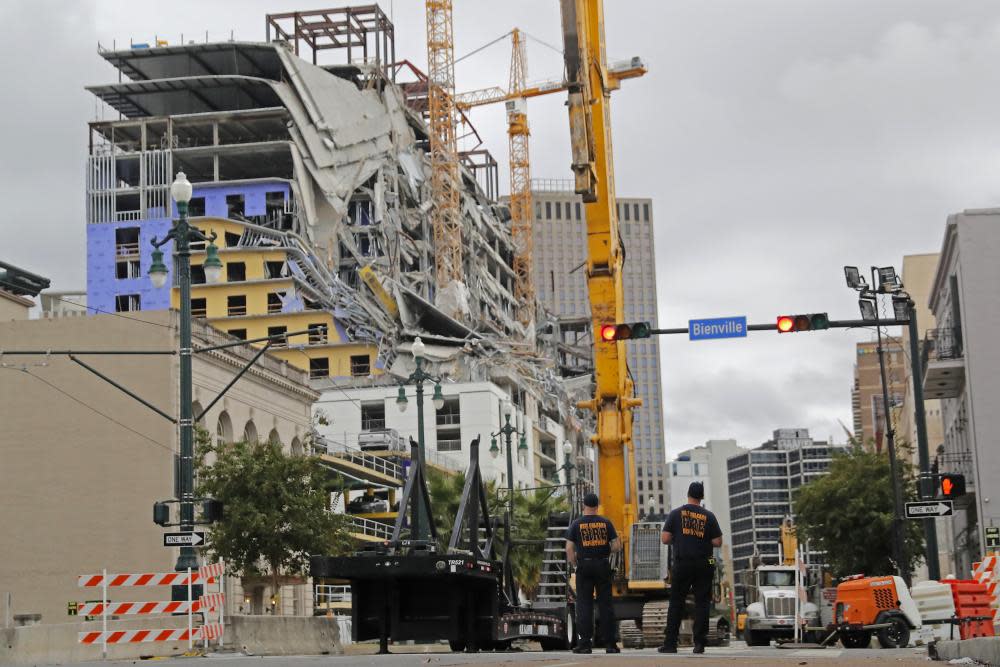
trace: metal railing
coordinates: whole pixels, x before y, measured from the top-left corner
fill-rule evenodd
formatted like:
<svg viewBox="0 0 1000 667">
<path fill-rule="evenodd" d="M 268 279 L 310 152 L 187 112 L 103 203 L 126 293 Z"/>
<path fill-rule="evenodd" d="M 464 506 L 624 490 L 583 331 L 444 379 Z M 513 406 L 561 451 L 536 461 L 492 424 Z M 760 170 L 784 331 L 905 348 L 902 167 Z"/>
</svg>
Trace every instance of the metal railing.
<svg viewBox="0 0 1000 667">
<path fill-rule="evenodd" d="M 402 467 L 386 459 L 374 456 L 340 443 L 331 443 L 327 441 L 327 452 L 332 456 L 346 460 L 378 473 L 383 474 L 401 481 L 403 477 Z"/>
<path fill-rule="evenodd" d="M 533 178 L 530 182 L 531 189 L 534 191 L 567 193 L 571 194 L 575 194 L 575 181 L 571 179 Z"/>
<path fill-rule="evenodd" d="M 381 539 L 391 539 L 392 535 L 393 527 L 380 522 L 356 516 L 350 516 L 349 519 L 351 532 Z"/>
<path fill-rule="evenodd" d="M 386 425 L 385 418 L 362 418 L 362 431 L 380 430 L 385 429 Z"/>
<path fill-rule="evenodd" d="M 922 368 L 926 369 L 928 361 L 959 359 L 963 357 L 961 330 L 957 328 L 940 328 L 927 330 L 921 348 L 921 356 Z"/>
<path fill-rule="evenodd" d="M 140 254 L 139 242 L 134 243 L 120 243 L 116 244 L 116 256 L 119 258 L 138 257 Z"/>
<path fill-rule="evenodd" d="M 247 315 L 247 308 L 245 304 L 241 306 L 228 306 L 227 311 L 228 316 L 232 317 L 243 316 Z"/>
<path fill-rule="evenodd" d="M 351 603 L 351 585 L 332 585 L 318 584 L 314 586 L 314 608 L 319 609 L 325 608 L 333 604 L 344 603 Z"/>
<path fill-rule="evenodd" d="M 461 451 L 461 439 L 437 439 L 437 449 L 440 453 L 441 451 L 454 452 Z"/>
<path fill-rule="evenodd" d="M 436 425 L 440 426 L 449 425 L 459 425 L 461 417 L 460 413 L 438 413 L 436 416 Z"/>
<path fill-rule="evenodd" d="M 937 471 L 943 473 L 957 473 L 964 474 L 966 478 L 966 484 L 971 488 L 974 484 L 975 477 L 974 472 L 974 465 L 972 453 L 967 451 L 961 451 L 943 452 L 937 455 L 934 461 Z"/>
</svg>

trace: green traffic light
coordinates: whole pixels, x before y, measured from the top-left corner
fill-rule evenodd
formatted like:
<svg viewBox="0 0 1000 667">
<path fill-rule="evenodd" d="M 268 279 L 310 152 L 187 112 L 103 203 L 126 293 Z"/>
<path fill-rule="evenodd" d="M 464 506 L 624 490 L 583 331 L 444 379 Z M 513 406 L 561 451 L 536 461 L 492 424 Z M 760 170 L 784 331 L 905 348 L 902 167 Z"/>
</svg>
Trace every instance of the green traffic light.
<svg viewBox="0 0 1000 667">
<path fill-rule="evenodd" d="M 631 338 L 636 339 L 645 338 L 649 338 L 651 334 L 650 331 L 650 326 L 648 322 L 637 322 L 631 324 Z"/>
<path fill-rule="evenodd" d="M 810 315 L 811 330 L 824 330 L 829 329 L 829 319 L 827 313 L 818 313 Z"/>
</svg>

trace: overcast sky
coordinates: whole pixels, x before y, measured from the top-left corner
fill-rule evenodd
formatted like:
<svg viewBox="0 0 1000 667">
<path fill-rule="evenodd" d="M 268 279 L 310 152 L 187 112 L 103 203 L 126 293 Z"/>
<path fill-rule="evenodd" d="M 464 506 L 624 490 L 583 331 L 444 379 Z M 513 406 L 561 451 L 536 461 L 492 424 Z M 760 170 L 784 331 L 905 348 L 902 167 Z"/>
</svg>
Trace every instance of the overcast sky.
<svg viewBox="0 0 1000 667">
<path fill-rule="evenodd" d="M 992 0 L 727 0 L 605 0 L 609 59 L 640 55 L 651 70 L 643 79 L 627 81 L 612 100 L 617 191 L 623 196 L 652 197 L 654 203 L 660 324 L 680 327 L 690 318 L 746 314 L 752 322 L 771 322 L 780 313 L 826 311 L 834 318 L 855 318 L 855 296 L 843 286 L 842 265 L 900 264 L 904 254 L 938 251 L 947 213 L 1000 203 L 1000 4 Z M 54 288 L 85 287 L 84 171 L 88 121 L 103 112 L 82 87 L 116 79 L 116 73 L 96 55 L 97 45 L 205 36 L 263 40 L 265 13 L 346 4 L 285 1 L 8 0 L 0 5 L 0 23 L 9 27 L 0 46 L 0 69 L 4 84 L 0 149 L 5 215 L 0 227 L 2 259 L 52 278 Z M 736 437 L 742 445 L 758 445 L 778 426 L 808 426 L 815 436 L 845 439 L 837 420 L 849 425 L 854 342 L 871 337 L 866 331 L 787 335 L 758 333 L 745 340 L 693 343 L 675 336 L 662 342 L 667 449 L 673 453 L 711 438 Z M 562 45 L 557 0 L 454 0 L 456 55 L 461 56 L 518 25 L 543 43 Z M 562 95 L 530 101 L 533 176 L 569 178 L 568 128 Z M 397 26 L 397 55 L 425 67 L 423 1 L 382 2 Z M 460 63 L 455 71 L 459 90 L 506 84 L 509 49 L 502 43 Z M 488 148 L 505 164 L 507 143 L 502 108 L 486 108 L 473 116 Z M 529 81 L 560 78 L 561 56 L 538 42 L 529 43 Z"/>
</svg>

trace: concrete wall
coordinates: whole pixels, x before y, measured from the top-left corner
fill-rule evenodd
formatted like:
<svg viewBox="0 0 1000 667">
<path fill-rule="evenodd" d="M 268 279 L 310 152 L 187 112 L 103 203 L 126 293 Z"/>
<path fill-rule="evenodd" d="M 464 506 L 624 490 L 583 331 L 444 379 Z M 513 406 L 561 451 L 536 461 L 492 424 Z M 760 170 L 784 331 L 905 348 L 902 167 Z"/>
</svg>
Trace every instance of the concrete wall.
<svg viewBox="0 0 1000 667">
<path fill-rule="evenodd" d="M 320 655 L 339 654 L 343 652 L 336 618 L 316 617 L 281 617 L 227 616 L 223 648 L 258 655 Z M 102 656 L 102 645 L 83 645 L 78 642 L 78 632 L 102 630 L 101 620 L 92 622 L 49 624 L 0 630 L 0 664 L 11 665 L 71 664 L 81 662 L 99 661 Z M 125 660 L 143 657 L 178 655 L 189 650 L 187 641 L 108 645 L 108 659 Z M 134 629 L 167 629 L 187 627 L 187 617 L 158 617 L 154 618 L 134 618 L 122 621 L 109 622 L 109 630 Z M 202 644 L 195 642 L 194 650 L 205 650 Z M 208 651 L 219 650 L 217 644 L 209 644 Z"/>
<path fill-rule="evenodd" d="M 23 319 L 28 319 L 30 309 L 35 303 L 29 299 L 18 295 L 12 294 L 4 290 L 0 289 L 0 321 Z"/>
<path fill-rule="evenodd" d="M 13 539 L 0 539 L 0 595 L 13 594 L 13 613 L 42 613 L 42 624 L 66 622 L 68 601 L 100 600 L 98 589 L 78 589 L 76 575 L 101 572 L 152 572 L 172 570 L 178 552 L 161 546 L 163 529 L 152 523 L 152 502 L 173 497 L 173 458 L 178 437 L 172 424 L 64 357 L 7 357 L 28 365 L 27 372 L 0 369 L 0 421 L 4 451 L 0 463 L 0 524 Z M 212 433 L 223 410 L 230 418 L 237 438 L 251 419 L 260 438 L 267 438 L 273 428 L 286 447 L 308 433 L 311 403 L 316 394 L 303 386 L 305 374 L 267 357 L 262 365 L 244 376 L 204 420 Z M 167 311 L 140 313 L 147 324 L 109 315 L 0 323 L 0 337 L 6 349 L 104 349 L 163 350 L 176 349 L 176 327 Z M 170 414 L 177 414 L 177 359 L 173 356 L 94 357 L 85 360 Z M 194 356 L 195 400 L 205 406 L 237 371 L 242 359 L 235 354 L 216 353 Z M 112 601 L 167 599 L 170 590 L 157 588 L 121 588 L 110 591 Z M 242 590 L 230 588 L 230 605 L 242 603 Z"/>
</svg>

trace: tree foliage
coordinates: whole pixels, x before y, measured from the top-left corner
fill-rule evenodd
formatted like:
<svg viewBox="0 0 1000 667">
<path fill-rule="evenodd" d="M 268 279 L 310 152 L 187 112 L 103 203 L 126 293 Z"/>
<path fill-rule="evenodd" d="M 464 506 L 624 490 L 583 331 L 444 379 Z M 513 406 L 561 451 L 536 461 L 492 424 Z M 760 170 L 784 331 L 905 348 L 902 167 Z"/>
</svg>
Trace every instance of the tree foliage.
<svg viewBox="0 0 1000 667">
<path fill-rule="evenodd" d="M 569 511 L 564 497 L 553 493 L 561 487 L 522 492 L 515 491 L 514 501 L 513 540 L 518 541 L 540 541 L 546 538 L 549 513 Z M 448 475 L 429 468 L 428 473 L 428 485 L 435 523 L 442 548 L 447 546 L 458 510 L 465 481 L 464 473 Z M 514 579 L 526 596 L 533 598 L 538 588 L 543 561 L 543 544 L 516 545 L 511 552 L 511 563 Z M 498 498 L 495 481 L 486 481 L 486 487 L 490 516 L 502 517 L 506 511 L 505 498 Z M 495 537 L 495 544 L 500 548 L 503 535 L 501 529 Z"/>
<path fill-rule="evenodd" d="M 794 509 L 800 539 L 810 539 L 812 548 L 826 551 L 826 560 L 834 576 L 862 573 L 870 575 L 884 575 L 898 572 L 893 560 L 892 537 L 893 495 L 889 459 L 886 453 L 876 453 L 856 445 L 847 452 L 834 454 L 829 473 L 812 481 L 799 489 L 794 499 Z M 924 554 L 923 530 L 920 522 L 903 520 L 903 527 L 906 561 L 911 572 Z M 916 499 L 916 486 L 912 466 L 900 460 L 898 468 L 902 474 L 904 502 Z"/>
<path fill-rule="evenodd" d="M 327 511 L 330 487 L 327 474 L 312 457 L 287 455 L 278 444 L 263 442 L 212 443 L 204 436 L 199 441 L 197 465 L 197 494 L 224 502 L 224 518 L 212 526 L 208 550 L 245 576 L 271 575 L 276 589 L 279 575 L 299 575 L 305 573 L 310 554 L 339 554 L 349 549 L 350 541 L 344 516 Z"/>
</svg>

